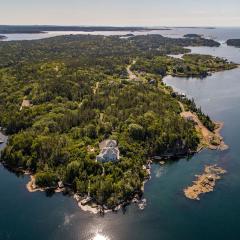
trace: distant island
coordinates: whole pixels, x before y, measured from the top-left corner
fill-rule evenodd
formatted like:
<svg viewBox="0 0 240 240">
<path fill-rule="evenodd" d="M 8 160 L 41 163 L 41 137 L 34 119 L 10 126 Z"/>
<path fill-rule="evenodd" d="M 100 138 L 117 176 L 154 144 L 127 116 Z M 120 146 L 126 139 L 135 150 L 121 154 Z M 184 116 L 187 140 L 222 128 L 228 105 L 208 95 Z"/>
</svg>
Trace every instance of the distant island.
<svg viewBox="0 0 240 240">
<path fill-rule="evenodd" d="M 169 28 L 157 28 L 137 27 L 121 27 L 101 26 L 44 26 L 38 25 L 22 26 L 2 25 L 0 25 L 0 34 L 34 34 L 47 32 L 52 31 L 81 31 L 85 32 L 102 31 L 132 31 L 130 32 L 139 31 L 162 30 L 172 30 Z"/>
<path fill-rule="evenodd" d="M 240 39 L 228 39 L 230 40 L 226 40 L 228 41 L 226 42 L 228 46 L 240 47 Z"/>
<path fill-rule="evenodd" d="M 6 36 L 0 35 L 0 40 L 6 39 Z"/>
<path fill-rule="evenodd" d="M 125 38 L 118 36 L 68 35 L 39 40 L 29 41 L 0 42 L 0 108 L 1 114 L 0 125 L 9 137 L 8 143 L 1 155 L 1 161 L 8 169 L 31 174 L 31 180 L 28 185 L 29 191 L 46 190 L 61 191 L 73 193 L 80 206 L 91 205 L 95 210 L 98 206 L 102 212 L 107 209 L 117 210 L 120 205 L 125 206 L 134 199 L 141 199 L 144 182 L 149 179 L 151 162 L 155 160 L 169 160 L 183 156 L 188 156 L 205 147 L 220 148 L 223 142 L 217 131 L 218 126 L 195 105 L 194 101 L 181 94 L 175 92 L 161 81 L 165 75 L 206 77 L 211 72 L 233 69 L 236 65 L 220 58 L 190 53 L 188 46 L 201 46 L 218 47 L 219 43 L 213 40 L 201 38 L 167 38 L 160 35 L 132 36 Z M 167 56 L 169 54 L 185 54 L 181 60 Z"/>
<path fill-rule="evenodd" d="M 183 36 L 186 38 L 201 38 L 202 36 L 198 34 L 187 34 Z"/>
<path fill-rule="evenodd" d="M 181 28 L 190 29 L 217 29 L 214 27 L 174 27 L 176 28 L 180 28 L 181 30 Z"/>
</svg>

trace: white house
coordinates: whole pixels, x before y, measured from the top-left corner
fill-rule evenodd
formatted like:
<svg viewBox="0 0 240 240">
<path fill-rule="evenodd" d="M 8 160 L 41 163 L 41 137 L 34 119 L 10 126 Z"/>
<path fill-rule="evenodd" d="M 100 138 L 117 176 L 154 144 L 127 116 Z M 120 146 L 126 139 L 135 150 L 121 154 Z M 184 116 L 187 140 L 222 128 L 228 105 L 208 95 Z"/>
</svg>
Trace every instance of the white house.
<svg viewBox="0 0 240 240">
<path fill-rule="evenodd" d="M 105 162 L 109 162 L 110 161 L 115 162 L 119 160 L 120 156 L 120 152 L 117 146 L 117 142 L 114 140 L 105 140 L 99 144 L 101 151 L 99 155 L 96 158 L 97 161 Z"/>
</svg>

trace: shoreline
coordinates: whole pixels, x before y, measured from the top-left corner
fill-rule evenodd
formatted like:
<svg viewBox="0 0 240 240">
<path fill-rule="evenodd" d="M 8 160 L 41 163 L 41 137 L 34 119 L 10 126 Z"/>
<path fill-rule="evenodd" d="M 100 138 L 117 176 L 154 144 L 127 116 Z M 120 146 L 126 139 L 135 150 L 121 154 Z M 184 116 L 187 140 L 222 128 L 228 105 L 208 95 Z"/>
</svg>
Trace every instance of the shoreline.
<svg viewBox="0 0 240 240">
<path fill-rule="evenodd" d="M 54 190 L 55 193 L 59 193 L 64 191 L 64 188 L 58 188 L 60 187 L 55 188 L 51 187 L 44 187 L 46 188 L 37 187 L 35 183 L 35 179 L 34 175 L 33 175 L 30 173 L 25 173 L 25 175 L 29 175 L 30 176 L 30 180 L 26 185 L 27 190 L 31 193 L 38 192 L 38 191 L 43 192 L 50 190 Z"/>
<path fill-rule="evenodd" d="M 104 215 L 105 213 L 116 212 L 117 212 L 126 206 L 132 203 L 137 203 L 135 204 L 141 203 L 141 198 L 137 197 L 135 193 L 135 196 L 131 199 L 127 200 L 118 205 L 113 209 L 112 209 L 98 205 L 96 202 L 92 201 L 91 202 L 84 205 L 81 203 L 88 197 L 82 197 L 76 193 L 72 192 L 69 188 L 69 194 L 76 202 L 78 206 L 82 211 L 91 213 L 92 214 L 97 214 Z M 24 174 L 26 175 L 30 175 L 30 180 L 26 185 L 26 189 L 27 189 L 29 193 L 41 192 L 45 192 L 49 190 L 53 190 L 54 193 L 62 193 L 67 190 L 65 187 L 61 188 L 41 188 L 36 186 L 35 184 L 35 180 L 34 176 L 29 174 Z M 144 184 L 149 181 L 147 180 L 146 179 L 143 183 L 142 188 L 142 194 L 144 190 Z"/>
<path fill-rule="evenodd" d="M 206 136 L 204 137 L 201 132 L 200 133 L 198 128 L 197 131 L 201 136 L 200 138 L 200 142 L 197 151 L 196 149 L 196 153 L 198 153 L 205 149 L 220 151 L 224 151 L 229 149 L 229 145 L 227 145 L 224 141 L 224 139 L 221 134 L 221 130 L 222 130 L 224 126 L 224 122 L 215 121 L 213 122 L 216 126 L 215 130 L 212 132 L 208 130 L 209 132 L 208 138 L 209 137 L 217 138 L 219 142 L 219 143 L 214 145 L 214 144 L 211 143 L 211 139 L 210 142 L 208 139 L 206 142 Z"/>
<path fill-rule="evenodd" d="M 88 196 L 81 196 L 71 190 L 72 189 L 63 185 L 60 187 L 52 187 L 47 187 L 43 188 L 36 186 L 34 174 L 32 172 L 19 168 L 12 168 L 7 165 L 6 166 L 3 162 L 3 166 L 11 170 L 16 172 L 20 172 L 25 175 L 29 175 L 30 179 L 26 185 L 26 188 L 30 193 L 51 191 L 54 193 L 62 193 L 66 192 L 76 201 L 78 206 L 82 211 L 91 213 L 92 214 L 98 214 L 103 215 L 110 212 L 118 212 L 119 210 L 132 203 L 138 204 L 139 209 L 143 210 L 146 205 L 146 200 L 142 198 L 144 191 L 144 187 L 147 182 L 151 179 L 151 167 L 152 161 L 148 160 L 144 166 L 143 164 L 143 168 L 146 172 L 147 176 L 142 183 L 141 192 L 133 194 L 129 199 L 126 199 L 112 209 L 105 206 L 98 205 L 92 198 L 89 202 L 86 202 Z M 228 147 L 224 142 L 223 138 L 220 133 L 224 126 L 224 122 L 213 122 L 216 126 L 215 130 L 212 132 L 205 127 L 198 117 L 196 113 L 188 111 L 185 111 L 184 106 L 180 101 L 179 103 L 182 109 L 181 116 L 187 120 L 190 116 L 196 124 L 196 131 L 201 135 L 200 139 L 200 143 L 198 149 L 191 154 L 199 153 L 203 149 L 219 150 L 223 151 L 227 149 Z M 185 157 L 187 153 L 180 156 L 174 155 L 169 158 L 176 158 Z M 163 156 L 159 156 L 161 160 L 153 161 L 161 164 L 162 166 L 161 161 L 166 158 Z M 212 144 L 210 139 L 217 139 L 217 144 Z"/>
<path fill-rule="evenodd" d="M 62 193 L 66 192 L 76 201 L 78 206 L 82 211 L 91 213 L 92 214 L 97 214 L 104 215 L 105 213 L 116 212 L 133 203 L 138 205 L 139 209 L 142 210 L 146 207 L 146 199 L 143 199 L 142 196 L 144 193 L 144 187 L 147 182 L 151 179 L 151 166 L 154 162 L 149 159 L 146 164 L 147 165 L 143 165 L 143 169 L 147 171 L 147 176 L 142 183 L 141 194 L 135 193 L 131 198 L 127 199 L 113 209 L 110 209 L 105 206 L 101 206 L 92 200 L 88 203 L 84 204 L 81 203 L 86 200 L 88 196 L 81 196 L 74 192 L 69 188 L 64 186 L 60 187 L 49 187 L 41 188 L 36 186 L 35 182 L 35 178 L 32 172 L 18 168 L 10 168 L 2 162 L 2 165 L 6 168 L 16 172 L 19 172 L 30 177 L 30 179 L 26 185 L 26 188 L 30 193 L 51 191 L 55 193 Z M 206 144 L 206 142 L 200 142 L 200 147 L 193 154 L 199 153 L 202 149 L 220 150 L 222 151 L 227 149 L 228 147 L 224 142 L 222 137 L 220 133 L 224 126 L 224 122 L 214 122 L 216 125 L 214 132 L 207 131 L 212 135 L 215 136 L 221 141 L 219 145 Z M 160 156 L 161 160 L 153 161 L 162 165 L 163 165 L 163 159 L 165 160 L 166 158 Z M 179 156 L 172 156 L 173 159 Z M 190 114 L 192 114 L 196 116 L 195 112 Z M 201 121 L 198 119 L 199 123 Z M 183 157 L 187 155 L 181 156 Z"/>
<path fill-rule="evenodd" d="M 141 197 L 143 195 L 144 191 L 144 186 L 151 178 L 151 168 L 152 160 L 150 163 L 150 161 L 145 165 L 144 166 L 148 174 L 148 177 L 143 181 L 140 194 L 136 193 L 135 192 L 134 196 L 124 201 L 115 207 L 114 209 L 108 208 L 106 206 L 102 206 L 98 204 L 93 200 L 90 200 L 89 203 L 83 204 L 83 202 L 89 197 L 85 196 L 81 196 L 78 194 L 72 191 L 71 188 L 63 187 L 47 187 L 43 188 L 36 186 L 35 182 L 35 178 L 33 174 L 31 172 L 22 170 L 23 169 L 15 169 L 16 172 L 21 172 L 25 175 L 29 176 L 31 178 L 30 179 L 26 185 L 26 189 L 27 189 L 29 193 L 52 191 L 55 193 L 62 193 L 66 191 L 67 191 L 70 196 L 76 201 L 78 206 L 82 211 L 91 213 L 92 214 L 98 214 L 103 215 L 106 213 L 115 212 L 115 213 L 124 208 L 124 207 L 133 203 L 137 204 L 140 210 L 143 210 L 146 205 L 146 200 Z M 144 203 L 143 205 L 143 201 L 144 199 Z"/>
<path fill-rule="evenodd" d="M 207 74 L 194 74 L 190 75 L 186 74 L 176 74 L 170 73 L 172 74 L 167 74 L 167 76 L 182 78 L 186 78 L 190 79 L 192 78 L 199 79 L 203 79 L 208 77 L 212 75 L 213 74 L 226 71 L 230 71 L 236 69 L 240 67 L 240 64 L 234 63 L 233 65 L 228 67 L 229 68 L 224 68 L 215 70 L 211 70 L 207 72 L 205 73 Z M 193 54 L 195 53 L 190 53 Z"/>
<path fill-rule="evenodd" d="M 87 212 L 93 214 L 98 214 L 102 215 L 112 212 L 112 213 L 117 212 L 122 209 L 126 206 L 133 203 L 138 205 L 139 209 L 143 210 L 146 205 L 146 200 L 142 198 L 144 191 L 144 187 L 147 182 L 151 179 L 151 166 L 153 163 L 153 161 L 148 160 L 146 165 L 143 165 L 143 169 L 145 169 L 148 175 L 142 183 L 141 192 L 141 196 L 138 194 L 134 194 L 134 196 L 124 201 L 113 209 L 110 209 L 104 206 L 99 206 L 96 202 L 92 201 L 89 203 L 82 205 L 82 201 L 86 200 L 86 196 L 83 197 L 75 193 L 69 188 L 64 186 L 60 188 L 61 187 L 50 187 L 40 188 L 35 185 L 35 178 L 32 172 L 18 168 L 10 168 L 2 162 L 3 166 L 15 172 L 20 172 L 25 175 L 30 177 L 30 179 L 26 185 L 26 189 L 27 189 L 29 193 L 40 192 L 52 191 L 55 193 L 62 193 L 67 191 L 70 196 L 76 201 L 78 206 L 82 211 Z M 213 122 L 216 124 L 216 128 L 213 133 L 208 130 L 209 132 L 220 139 L 220 144 L 216 146 L 212 145 L 206 145 L 206 143 L 200 146 L 200 148 L 195 152 L 193 154 L 197 153 L 206 148 L 213 150 L 221 150 L 221 151 L 225 150 L 229 147 L 224 143 L 223 138 L 220 133 L 224 126 L 224 122 Z M 162 161 L 154 161 L 159 163 L 163 166 Z M 165 158 L 160 158 L 163 159 Z"/>
<path fill-rule="evenodd" d="M 229 145 L 227 145 L 224 141 L 224 139 L 221 134 L 221 131 L 224 127 L 224 122 L 216 121 L 214 121 L 214 123 L 216 126 L 215 130 L 214 131 L 215 136 L 217 136 L 220 140 L 220 144 L 218 148 L 216 150 L 224 151 L 228 149 L 229 149 Z"/>
<path fill-rule="evenodd" d="M 202 150 L 206 149 L 222 151 L 229 149 L 229 146 L 224 142 L 224 138 L 221 135 L 221 130 L 222 130 L 224 126 L 224 122 L 213 121 L 216 127 L 213 132 L 205 128 L 206 129 L 202 129 L 197 126 L 196 127 L 198 132 L 200 131 L 201 136 L 200 141 L 199 147 L 197 151 L 197 153 L 201 151 Z"/>
<path fill-rule="evenodd" d="M 148 176 L 142 183 L 141 192 L 133 194 L 129 199 L 126 199 L 112 209 L 106 208 L 108 207 L 98 205 L 94 200 L 90 200 L 89 202 L 85 203 L 88 197 L 86 196 L 81 196 L 71 190 L 71 188 L 63 186 L 61 187 L 49 187 L 41 188 L 35 185 L 35 178 L 33 173 L 24 170 L 19 168 L 18 169 L 10 168 L 11 170 L 21 172 L 25 175 L 29 175 L 30 179 L 26 185 L 27 190 L 31 193 L 38 192 L 38 191 L 42 192 L 51 191 L 55 193 L 62 193 L 66 191 L 76 201 L 78 206 L 82 211 L 87 212 L 94 214 L 102 214 L 110 212 L 116 212 L 122 208 L 132 203 L 137 203 L 139 207 L 142 211 L 146 205 L 145 200 L 142 204 L 142 196 L 144 192 L 144 185 L 150 180 L 151 176 L 151 167 L 152 161 L 148 160 L 146 164 L 143 167 L 146 172 Z M 182 109 L 181 116 L 187 120 L 190 116 L 196 124 L 196 130 L 200 135 L 200 142 L 199 146 L 197 150 L 192 152 L 192 154 L 195 154 L 206 148 L 213 150 L 226 150 L 228 147 L 224 142 L 223 138 L 220 133 L 224 125 L 224 122 L 214 122 L 216 126 L 215 130 L 212 132 L 206 128 L 200 120 L 195 112 L 185 111 L 184 106 L 180 101 L 179 103 Z M 180 156 L 174 155 L 169 158 L 176 158 L 184 157 L 188 155 L 188 153 Z M 217 140 L 216 144 L 212 144 L 210 140 Z M 131 64 L 128 68 L 128 72 L 131 73 Z M 164 156 L 160 156 L 160 158 L 165 160 Z M 161 160 L 159 161 L 155 161 L 161 164 Z"/>
<path fill-rule="evenodd" d="M 215 128 L 213 131 L 210 131 L 202 122 L 199 118 L 197 114 L 197 113 L 190 111 L 186 111 L 183 103 L 179 101 L 178 102 L 182 111 L 179 115 L 187 121 L 191 121 L 195 123 L 195 127 L 197 134 L 198 132 L 200 142 L 196 152 L 197 153 L 206 148 L 213 150 L 218 150 L 222 151 L 226 150 L 230 147 L 229 146 L 225 144 L 223 137 L 221 135 L 221 130 L 222 130 L 224 126 L 224 122 L 221 122 L 213 121 Z"/>
</svg>

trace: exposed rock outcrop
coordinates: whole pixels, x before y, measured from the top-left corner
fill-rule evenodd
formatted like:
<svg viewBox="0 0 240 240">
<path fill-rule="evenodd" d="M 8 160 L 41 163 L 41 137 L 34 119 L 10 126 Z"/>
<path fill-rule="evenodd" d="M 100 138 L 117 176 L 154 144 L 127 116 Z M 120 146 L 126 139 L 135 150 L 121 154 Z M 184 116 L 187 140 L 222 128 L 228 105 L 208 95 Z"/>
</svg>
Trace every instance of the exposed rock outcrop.
<svg viewBox="0 0 240 240">
<path fill-rule="evenodd" d="M 194 200 L 200 200 L 200 195 L 205 194 L 203 193 L 208 193 L 213 191 L 217 180 L 221 179 L 221 175 L 225 174 L 226 172 L 225 170 L 221 168 L 216 165 L 209 165 L 211 166 L 206 166 L 203 174 L 201 175 L 196 175 L 197 179 L 196 181 L 193 181 L 193 185 L 188 187 L 189 188 L 184 189 L 184 193 L 187 198 Z"/>
</svg>

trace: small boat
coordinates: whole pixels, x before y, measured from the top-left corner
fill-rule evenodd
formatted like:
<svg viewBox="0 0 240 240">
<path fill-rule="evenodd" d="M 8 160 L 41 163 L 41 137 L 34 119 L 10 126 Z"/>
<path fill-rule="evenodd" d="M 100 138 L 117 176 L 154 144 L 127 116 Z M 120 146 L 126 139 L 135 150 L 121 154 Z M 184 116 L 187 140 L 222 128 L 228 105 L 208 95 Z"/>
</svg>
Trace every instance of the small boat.
<svg viewBox="0 0 240 240">
<path fill-rule="evenodd" d="M 0 139 L 0 144 L 3 144 L 4 142 L 4 141 L 1 137 Z"/>
</svg>

